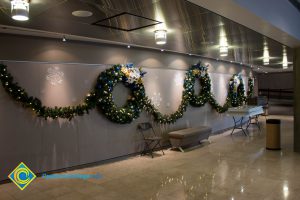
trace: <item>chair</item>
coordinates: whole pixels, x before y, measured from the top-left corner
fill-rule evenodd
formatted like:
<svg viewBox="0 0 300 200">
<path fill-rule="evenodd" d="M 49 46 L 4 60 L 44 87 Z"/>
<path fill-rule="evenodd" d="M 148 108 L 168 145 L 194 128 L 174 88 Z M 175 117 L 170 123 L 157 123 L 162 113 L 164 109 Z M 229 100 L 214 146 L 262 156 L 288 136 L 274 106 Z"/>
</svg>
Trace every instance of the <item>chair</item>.
<svg viewBox="0 0 300 200">
<path fill-rule="evenodd" d="M 143 149 L 142 155 L 146 155 L 147 152 L 151 152 L 150 153 L 153 159 L 153 152 L 155 149 L 155 148 L 159 147 L 163 154 L 164 156 L 164 152 L 160 143 L 162 141 L 162 137 L 161 136 L 157 136 L 155 132 L 151 123 L 145 122 L 147 123 L 142 123 L 138 124 L 137 129 L 139 130 L 143 137 L 145 144 L 144 151 Z M 152 131 L 152 134 L 147 134 L 146 136 L 145 132 L 148 131 L 149 129 L 151 133 Z"/>
</svg>

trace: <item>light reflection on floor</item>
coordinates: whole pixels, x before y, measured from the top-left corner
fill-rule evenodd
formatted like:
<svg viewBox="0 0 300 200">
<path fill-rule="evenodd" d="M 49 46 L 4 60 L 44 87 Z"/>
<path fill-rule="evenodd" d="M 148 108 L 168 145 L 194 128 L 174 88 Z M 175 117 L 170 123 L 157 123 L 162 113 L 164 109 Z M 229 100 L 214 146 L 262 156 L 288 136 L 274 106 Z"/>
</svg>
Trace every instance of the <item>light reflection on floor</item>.
<svg viewBox="0 0 300 200">
<path fill-rule="evenodd" d="M 300 189 L 300 175 L 299 171 L 300 161 L 300 155 L 292 152 L 293 126 L 293 117 L 280 117 L 282 121 L 282 151 L 265 151 L 265 129 L 264 118 L 261 119 L 263 124 L 262 132 L 258 133 L 256 127 L 250 128 L 251 136 L 246 138 L 242 133 L 237 133 L 231 136 L 229 131 L 223 134 L 211 137 L 212 144 L 206 143 L 199 148 L 183 153 L 175 151 L 167 150 L 165 156 L 158 156 L 153 159 L 151 157 L 139 156 L 108 164 L 72 171 L 65 173 L 95 174 L 99 173 L 103 175 L 103 179 L 75 180 L 46 180 L 39 178 L 33 181 L 30 186 L 21 192 L 17 187 L 12 184 L 0 185 L 0 200 L 20 199 L 24 200 L 31 199 L 100 199 L 151 200 L 192 200 L 196 199 L 231 200 L 247 199 L 264 200 L 295 199 L 299 199 Z"/>
</svg>

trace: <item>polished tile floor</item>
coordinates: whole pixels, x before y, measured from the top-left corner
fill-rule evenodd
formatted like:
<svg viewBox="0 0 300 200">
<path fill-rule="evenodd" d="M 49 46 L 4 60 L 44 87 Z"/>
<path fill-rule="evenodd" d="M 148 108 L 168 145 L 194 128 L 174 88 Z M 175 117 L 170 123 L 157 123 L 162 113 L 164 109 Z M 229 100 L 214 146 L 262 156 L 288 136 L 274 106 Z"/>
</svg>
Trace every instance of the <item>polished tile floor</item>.
<svg viewBox="0 0 300 200">
<path fill-rule="evenodd" d="M 292 152 L 293 118 L 281 116 L 282 122 L 282 151 L 265 151 L 265 125 L 262 117 L 263 128 L 261 134 L 254 128 L 250 128 L 250 137 L 246 137 L 239 132 L 231 136 L 229 131 L 223 134 L 211 137 L 211 144 L 205 143 L 200 147 L 184 153 L 168 150 L 165 156 L 157 156 L 153 159 L 147 156 L 138 156 L 108 164 L 67 172 L 60 174 L 95 174 L 100 173 L 103 177 L 99 179 L 77 180 L 64 180 L 60 179 L 46 180 L 40 177 L 33 181 L 25 190 L 21 191 L 12 183 L 0 185 L 0 199 L 9 200 L 13 199 L 32 200 L 38 199 L 75 200 L 79 199 L 124 200 L 148 200 L 152 199 L 169 200 L 211 199 L 216 200 L 236 200 L 243 199 L 268 200 L 291 199 L 300 199 L 300 154 Z"/>
</svg>

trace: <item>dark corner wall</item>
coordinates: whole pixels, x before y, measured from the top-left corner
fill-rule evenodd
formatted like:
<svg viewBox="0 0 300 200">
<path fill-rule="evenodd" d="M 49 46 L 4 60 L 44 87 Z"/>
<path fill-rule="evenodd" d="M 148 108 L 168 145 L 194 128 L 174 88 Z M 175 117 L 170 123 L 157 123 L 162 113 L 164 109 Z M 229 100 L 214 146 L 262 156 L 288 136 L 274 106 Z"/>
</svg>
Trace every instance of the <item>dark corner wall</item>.
<svg viewBox="0 0 300 200">
<path fill-rule="evenodd" d="M 296 152 L 300 152 L 300 80 L 299 82 L 300 78 L 300 47 L 299 47 L 294 50 L 294 61 L 293 65 L 294 73 L 294 151 Z"/>
<path fill-rule="evenodd" d="M 258 94 L 261 96 L 267 96 L 269 100 L 276 100 L 278 104 L 279 103 L 282 102 L 282 106 L 284 104 L 292 106 L 293 99 L 294 83 L 293 73 L 294 72 L 290 71 L 289 72 L 267 73 L 261 73 L 257 75 L 258 83 Z"/>
<path fill-rule="evenodd" d="M 74 41 L 63 42 L 56 39 L 0 34 L 0 61 L 8 66 L 9 71 L 20 85 L 25 88 L 30 95 L 38 97 L 47 106 L 63 106 L 76 105 L 82 102 L 83 98 L 94 86 L 97 76 L 104 70 L 114 64 L 133 63 L 137 66 L 141 66 L 147 73 L 144 79 L 146 93 L 161 112 L 168 114 L 176 111 L 180 103 L 184 75 L 189 66 L 198 62 L 201 58 L 185 55 L 138 48 L 127 49 L 127 47 Z M 0 180 L 7 179 L 7 175 L 21 162 L 25 162 L 34 172 L 38 173 L 91 163 L 135 153 L 141 151 L 143 144 L 142 139 L 136 129 L 138 123 L 152 120 L 148 113 L 142 113 L 140 117 L 132 123 L 123 125 L 113 123 L 106 119 L 97 108 L 88 115 L 77 117 L 71 121 L 65 120 L 45 120 L 37 117 L 31 112 L 12 100 L 1 86 L 0 88 L 0 161 L 1 165 Z M 193 127 L 201 125 L 207 125 L 213 128 L 214 133 L 232 126 L 232 120 L 224 114 L 217 114 L 208 104 L 200 108 L 189 108 L 182 118 L 172 125 L 156 125 L 155 129 L 164 135 L 168 131 L 186 127 Z M 201 59 L 203 63 L 210 64 L 209 71 L 212 81 L 212 90 L 219 103 L 224 103 L 226 98 L 228 81 L 234 73 L 241 73 L 246 84 L 251 71 L 248 67 L 207 59 Z M 122 105 L 127 98 L 128 92 L 121 86 L 114 89 L 113 96 Z"/>
</svg>

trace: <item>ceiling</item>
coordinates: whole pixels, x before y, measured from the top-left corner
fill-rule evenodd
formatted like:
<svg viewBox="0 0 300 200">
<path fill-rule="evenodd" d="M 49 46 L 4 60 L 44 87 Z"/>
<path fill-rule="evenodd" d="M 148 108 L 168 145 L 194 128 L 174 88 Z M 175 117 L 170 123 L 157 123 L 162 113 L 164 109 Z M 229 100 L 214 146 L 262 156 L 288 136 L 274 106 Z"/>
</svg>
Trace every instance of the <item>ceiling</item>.
<svg viewBox="0 0 300 200">
<path fill-rule="evenodd" d="M 31 0 L 30 7 L 30 20 L 26 22 L 19 22 L 11 19 L 10 8 L 10 0 L 1 0 L 0 3 L 0 32 L 26 34 L 30 30 L 40 30 L 48 32 L 53 32 L 62 36 L 81 36 L 86 38 L 110 41 L 127 44 L 153 48 L 182 53 L 191 54 L 245 64 L 253 67 L 253 69 L 259 72 L 274 72 L 283 71 L 282 66 L 283 45 L 254 31 L 185 0 L 77 0 Z M 164 23 L 130 31 L 126 31 L 96 25 L 92 24 L 105 19 L 126 12 L 131 16 L 122 16 L 101 22 L 108 26 L 131 28 L 139 27 L 150 24 L 145 18 Z M 155 44 L 154 37 L 154 31 L 159 28 L 168 30 L 167 44 L 162 46 Z M 219 44 L 221 32 L 225 33 L 229 46 L 228 57 L 219 57 Z M 263 55 L 264 43 L 267 43 L 270 56 L 270 64 L 267 66 L 263 66 Z M 77 10 L 85 10 L 92 11 L 93 15 L 89 17 L 83 18 L 73 16 L 72 12 Z M 286 46 L 289 63 L 293 60 L 292 49 Z M 291 62 L 289 67 L 286 71 L 292 70 Z M 27 28 L 21 29 L 16 33 L 17 28 Z M 131 17 L 137 15 L 143 18 Z"/>
</svg>

